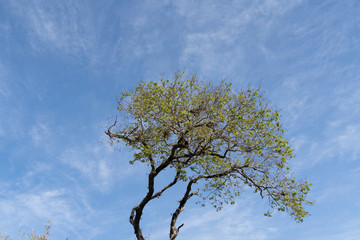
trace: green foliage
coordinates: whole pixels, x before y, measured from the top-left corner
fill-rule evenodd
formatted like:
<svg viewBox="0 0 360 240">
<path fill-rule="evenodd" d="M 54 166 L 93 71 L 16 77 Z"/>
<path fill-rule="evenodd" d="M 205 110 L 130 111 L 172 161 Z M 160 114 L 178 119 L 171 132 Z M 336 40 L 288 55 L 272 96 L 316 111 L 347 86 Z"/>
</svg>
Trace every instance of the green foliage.
<svg viewBox="0 0 360 240">
<path fill-rule="evenodd" d="M 10 237 L 6 235 L 1 234 L 1 231 L 0 234 L 0 240 L 10 240 Z"/>
<path fill-rule="evenodd" d="M 231 83 L 223 82 L 217 85 L 199 80 L 195 77 L 186 77 L 182 74 L 175 74 L 174 80 L 161 79 L 158 83 L 154 82 L 146 83 L 142 81 L 134 91 L 124 91 L 118 101 L 118 109 L 128 122 L 117 123 L 110 127 L 107 133 L 113 141 L 123 141 L 134 150 L 134 157 L 130 164 L 138 161 L 148 164 L 152 169 L 161 171 L 169 167 L 176 170 L 180 180 L 191 183 L 201 183 L 193 194 L 198 196 L 205 201 L 210 201 L 216 209 L 220 210 L 224 203 L 234 204 L 234 199 L 245 189 L 250 188 L 262 197 L 268 199 L 271 207 L 280 211 L 286 211 L 296 220 L 301 222 L 308 213 L 303 206 L 313 204 L 306 199 L 310 184 L 305 181 L 297 181 L 291 174 L 288 162 L 293 156 L 292 150 L 284 135 L 284 130 L 280 122 L 280 115 L 276 109 L 272 109 L 267 101 L 263 98 L 261 89 L 248 88 L 235 93 L 231 88 Z M 111 130 L 116 124 L 118 129 Z M 271 215 L 268 211 L 267 216 Z"/>
<path fill-rule="evenodd" d="M 30 234 L 32 235 L 25 234 L 25 240 L 48 240 L 49 238 L 50 220 L 47 225 L 45 227 L 45 233 L 43 234 L 39 234 L 38 232 L 34 231 Z M 0 240 L 10 240 L 12 239 L 8 236 L 6 235 L 2 235 L 0 232 Z M 20 240 L 20 236 L 19 235 L 19 240 Z"/>
</svg>

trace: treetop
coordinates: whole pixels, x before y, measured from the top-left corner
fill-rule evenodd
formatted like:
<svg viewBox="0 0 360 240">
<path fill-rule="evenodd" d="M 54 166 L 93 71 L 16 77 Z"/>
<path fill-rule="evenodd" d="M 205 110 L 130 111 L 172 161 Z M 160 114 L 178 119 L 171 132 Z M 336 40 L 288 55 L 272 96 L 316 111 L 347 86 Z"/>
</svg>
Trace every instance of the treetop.
<svg viewBox="0 0 360 240">
<path fill-rule="evenodd" d="M 142 82 L 132 91 L 123 91 L 118 101 L 118 109 L 128 121 L 121 123 L 117 122 L 109 128 L 107 133 L 111 139 L 116 141 L 121 140 L 134 150 L 134 157 L 130 163 L 137 161 L 147 163 L 156 174 L 169 167 L 174 169 L 179 179 L 185 182 L 194 183 L 202 182 L 201 186 L 192 194 L 200 196 L 202 200 L 209 200 L 219 211 L 224 203 L 234 203 L 234 198 L 239 195 L 245 186 L 250 187 L 263 198 L 268 198 L 271 207 L 282 211 L 286 211 L 296 220 L 301 222 L 308 213 L 302 206 L 313 204 L 306 199 L 310 184 L 305 181 L 297 181 L 291 174 L 288 162 L 293 156 L 292 149 L 284 135 L 285 132 L 280 121 L 280 116 L 278 111 L 271 108 L 269 102 L 264 99 L 262 89 L 254 89 L 250 87 L 236 92 L 231 89 L 233 84 L 223 81 L 219 84 L 201 81 L 195 76 L 188 77 L 181 73 L 177 73 L 172 80 L 162 78 L 157 82 Z"/>
</svg>

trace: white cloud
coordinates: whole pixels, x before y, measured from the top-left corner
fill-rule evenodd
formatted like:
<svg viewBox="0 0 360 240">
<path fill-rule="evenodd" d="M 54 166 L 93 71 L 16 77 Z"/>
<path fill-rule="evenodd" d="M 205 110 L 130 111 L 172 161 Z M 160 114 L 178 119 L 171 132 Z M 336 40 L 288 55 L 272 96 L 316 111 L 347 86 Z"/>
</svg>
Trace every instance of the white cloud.
<svg viewBox="0 0 360 240">
<path fill-rule="evenodd" d="M 240 71 L 246 66 L 249 46 L 256 41 L 259 42 L 258 49 L 253 49 L 256 51 L 261 49 L 261 41 L 270 23 L 271 25 L 273 19 L 296 6 L 301 1 L 293 1 L 289 4 L 282 1 L 259 1 L 248 3 L 245 1 L 232 1 L 229 5 L 214 1 L 204 1 L 200 2 L 194 1 L 179 1 L 175 3 L 179 14 L 184 17 L 188 28 L 184 35 L 184 48 L 180 60 L 181 64 L 190 64 L 200 68 L 202 74 L 206 74 L 211 75 L 220 71 L 229 75 L 237 70 Z"/>
<path fill-rule="evenodd" d="M 358 81 L 358 76 L 351 79 L 349 80 L 353 80 L 345 83 L 347 84 L 342 84 L 336 89 L 335 96 L 335 101 L 334 99 L 335 104 L 338 109 L 339 113 L 341 113 L 341 118 L 340 116 L 338 120 L 347 121 L 360 118 L 360 85 Z"/>
<path fill-rule="evenodd" d="M 47 140 L 51 137 L 51 133 L 50 129 L 48 125 L 44 123 L 40 123 L 36 125 L 35 125 L 30 128 L 29 134 L 32 139 L 35 146 L 44 145 L 44 144 L 46 145 Z"/>
<path fill-rule="evenodd" d="M 349 161 L 354 160 L 360 160 L 360 124 L 356 125 L 349 125 L 344 128 L 329 144 L 329 148 L 333 149 L 334 153 L 335 152 L 342 157 L 342 159 Z"/>
<path fill-rule="evenodd" d="M 119 152 L 115 151 L 109 147 L 96 145 L 96 146 L 91 145 L 87 145 L 82 147 L 68 149 L 62 152 L 60 159 L 63 163 L 80 172 L 82 176 L 89 180 L 92 185 L 96 188 L 102 191 L 107 191 L 112 185 L 118 181 L 127 177 L 131 174 L 132 168 L 128 164 L 128 160 L 123 158 L 129 154 L 120 154 L 121 157 L 119 159 Z"/>
<path fill-rule="evenodd" d="M 60 233 L 63 235 L 72 231 L 76 234 L 85 228 L 90 230 L 90 228 L 86 223 L 91 211 L 84 212 L 79 205 L 79 203 L 73 200 L 79 198 L 72 198 L 71 193 L 64 189 L 54 189 L 44 190 L 34 189 L 27 192 L 21 192 L 7 191 L 7 195 L 0 199 L 0 212 L 2 213 L 2 217 L 0 220 L 0 226 L 2 226 L 10 236 L 16 236 L 18 231 L 20 230 L 27 232 L 33 228 L 41 230 L 48 220 L 51 220 L 54 227 L 55 232 Z M 94 228 L 88 232 L 88 236 L 93 235 L 95 230 Z"/>
<path fill-rule="evenodd" d="M 296 165 L 296 169 L 309 169 L 318 164 L 325 164 L 330 161 L 341 162 L 345 165 L 350 164 L 355 161 L 359 161 L 360 157 L 360 125 L 347 125 L 342 123 L 338 128 L 332 128 L 329 123 L 329 126 L 324 128 L 323 133 L 321 137 L 314 137 L 310 134 L 306 135 L 304 134 L 293 137 L 291 141 L 295 147 L 295 153 L 301 153 L 300 158 L 297 158 Z"/>
<path fill-rule="evenodd" d="M 0 136 L 7 135 L 7 138 L 24 138 L 24 133 L 30 134 L 26 138 L 30 137 L 35 145 L 39 144 L 41 140 L 44 140 L 45 138 L 50 136 L 50 129 L 46 123 L 38 123 L 38 125 L 28 126 L 31 121 L 28 116 L 25 122 L 25 117 L 29 111 L 29 107 L 25 104 L 30 102 L 32 97 L 35 96 L 42 100 L 43 91 L 40 86 L 25 77 L 20 81 L 17 76 L 16 72 L 10 64 L 3 64 L 0 58 L 0 101 L 1 105 L 0 110 Z"/>
<path fill-rule="evenodd" d="M 184 220 L 188 227 L 188 230 L 194 232 L 195 228 L 198 230 L 197 239 L 225 239 L 251 239 L 264 240 L 269 238 L 269 235 L 277 231 L 277 229 L 266 225 L 264 220 L 264 216 L 254 216 L 253 214 L 252 207 L 248 206 L 247 207 L 239 205 L 225 208 L 223 212 L 217 212 L 212 209 L 208 210 L 204 215 L 199 212 Z M 186 232 L 184 230 L 184 236 L 186 236 Z"/>
<path fill-rule="evenodd" d="M 340 239 L 345 240 L 356 240 L 359 238 L 360 232 L 360 221 L 358 217 L 357 218 L 351 219 L 345 222 L 343 222 L 341 226 L 337 226 L 335 227 L 339 228 L 338 233 L 337 233 L 332 236 L 328 236 L 326 239 L 332 240 L 336 240 Z"/>
<path fill-rule="evenodd" d="M 357 123 L 355 119 L 357 119 L 359 114 L 351 111 L 346 113 L 342 110 L 343 104 L 342 104 L 337 108 L 332 108 L 333 110 L 329 121 L 323 124 L 322 132 L 322 136 L 312 140 L 311 136 L 307 137 L 309 159 L 311 155 L 312 163 L 313 164 L 323 161 L 336 159 L 345 163 L 349 163 L 360 159 L 360 124 Z M 351 108 L 352 104 L 349 103 Z M 357 107 L 355 102 L 355 107 Z"/>
<path fill-rule="evenodd" d="M 244 239 L 263 240 L 270 239 L 278 230 L 277 228 L 269 225 L 266 217 L 261 214 L 257 216 L 254 210 L 254 204 L 246 201 L 238 201 L 242 203 L 231 206 L 225 206 L 222 211 L 216 212 L 214 208 L 210 207 L 189 207 L 181 214 L 178 220 L 178 225 L 184 222 L 184 226 L 182 227 L 178 236 L 179 239 L 186 239 L 213 240 L 221 239 L 228 240 Z M 155 228 L 156 230 L 149 233 L 150 237 L 156 239 L 166 239 L 166 237 L 169 233 L 169 226 L 170 217 L 161 221 L 152 222 L 152 224 L 147 224 L 147 228 Z"/>
<path fill-rule="evenodd" d="M 30 2 L 25 1 L 15 2 L 12 3 L 13 8 L 18 17 L 23 20 L 24 25 L 27 27 L 29 37 L 33 48 L 40 52 L 45 52 L 49 50 L 62 54 L 66 54 L 72 56 L 83 55 L 88 56 L 91 52 L 95 40 L 87 6 L 86 4 L 78 2 L 68 1 L 54 1 L 50 2 L 39 0 Z"/>
</svg>

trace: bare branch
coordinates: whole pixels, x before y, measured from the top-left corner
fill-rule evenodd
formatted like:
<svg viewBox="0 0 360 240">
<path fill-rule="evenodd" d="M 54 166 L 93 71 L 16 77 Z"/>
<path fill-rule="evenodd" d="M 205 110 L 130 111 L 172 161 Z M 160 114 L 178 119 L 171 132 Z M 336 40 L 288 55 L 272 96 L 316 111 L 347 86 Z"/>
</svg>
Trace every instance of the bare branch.
<svg viewBox="0 0 360 240">
<path fill-rule="evenodd" d="M 170 227 L 170 240 L 174 240 L 176 238 L 178 234 L 180 229 L 184 224 L 182 224 L 178 227 L 176 227 L 176 223 L 177 219 L 181 212 L 185 209 L 185 205 L 189 198 L 190 198 L 198 193 L 198 189 L 196 192 L 191 193 L 191 189 L 193 184 L 197 182 L 197 179 L 194 179 L 189 181 L 186 191 L 182 199 L 180 200 L 178 208 L 175 211 L 172 215 L 172 217 Z"/>
</svg>

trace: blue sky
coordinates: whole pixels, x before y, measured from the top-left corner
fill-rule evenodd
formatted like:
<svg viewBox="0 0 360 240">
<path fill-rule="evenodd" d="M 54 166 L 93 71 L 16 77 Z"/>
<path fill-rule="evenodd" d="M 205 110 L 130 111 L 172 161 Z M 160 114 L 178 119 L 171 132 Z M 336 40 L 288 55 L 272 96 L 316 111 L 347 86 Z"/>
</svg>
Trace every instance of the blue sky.
<svg viewBox="0 0 360 240">
<path fill-rule="evenodd" d="M 314 183 L 310 197 L 317 204 L 309 209 L 312 215 L 301 224 L 294 223 L 285 213 L 275 213 L 272 218 L 263 217 L 269 205 L 250 192 L 240 196 L 236 205 L 225 207 L 222 212 L 190 203 L 178 220 L 184 224 L 178 239 L 223 240 L 251 239 L 262 240 L 282 239 L 303 240 L 356 240 L 360 234 L 360 85 L 360 2 L 356 0 L 341 1 L 265 0 L 214 1 L 160 0 L 128 1 L 50 1 L 2 0 L 0 5 L 0 224 L 2 231 L 16 239 L 19 231 L 28 232 L 34 229 L 42 230 L 48 219 L 52 220 L 51 239 L 134 239 L 133 232 L 128 220 L 130 209 L 139 202 L 145 191 L 146 167 L 139 164 L 128 166 L 131 153 L 124 147 L 117 151 L 107 145 L 104 127 L 117 115 L 115 96 L 125 89 L 133 89 L 141 80 L 156 81 L 161 76 L 171 76 L 174 71 L 185 69 L 188 74 L 196 74 L 202 79 L 215 82 L 225 79 L 238 89 L 252 85 L 262 87 L 268 100 L 281 111 L 283 123 L 296 155 L 291 164 L 297 177 Z M 146 209 L 143 219 L 143 233 L 153 239 L 167 239 L 170 215 L 177 203 L 178 191 L 169 191 L 163 198 L 152 202 Z"/>
</svg>

